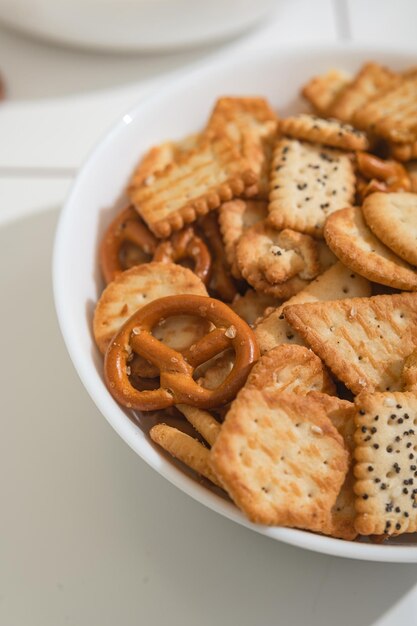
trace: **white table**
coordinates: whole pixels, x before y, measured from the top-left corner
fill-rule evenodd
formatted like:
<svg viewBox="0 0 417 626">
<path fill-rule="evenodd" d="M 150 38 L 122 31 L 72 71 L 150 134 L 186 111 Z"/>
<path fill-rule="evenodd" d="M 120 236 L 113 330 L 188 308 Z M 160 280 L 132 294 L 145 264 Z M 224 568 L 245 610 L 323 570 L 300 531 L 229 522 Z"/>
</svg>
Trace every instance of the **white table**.
<svg viewBox="0 0 417 626">
<path fill-rule="evenodd" d="M 123 112 L 157 85 L 166 73 L 219 52 L 219 48 L 161 56 L 115 56 L 60 49 L 0 30 L 0 65 L 8 83 L 10 99 L 0 109 L 0 251 L 7 259 L 0 274 L 2 313 L 1 353 L 0 490 L 0 624 L 6 626 L 116 626 L 178 624 L 186 626 L 239 625 L 410 626 L 417 623 L 417 566 L 372 564 L 321 556 L 267 540 L 220 517 L 188 498 L 149 469 L 115 434 L 95 408 L 77 378 L 61 341 L 53 307 L 50 280 L 50 255 L 57 214 L 79 165 L 102 132 Z M 266 24 L 221 48 L 266 46 L 280 42 L 333 41 L 341 38 L 414 44 L 417 6 L 412 0 L 286 1 Z"/>
</svg>

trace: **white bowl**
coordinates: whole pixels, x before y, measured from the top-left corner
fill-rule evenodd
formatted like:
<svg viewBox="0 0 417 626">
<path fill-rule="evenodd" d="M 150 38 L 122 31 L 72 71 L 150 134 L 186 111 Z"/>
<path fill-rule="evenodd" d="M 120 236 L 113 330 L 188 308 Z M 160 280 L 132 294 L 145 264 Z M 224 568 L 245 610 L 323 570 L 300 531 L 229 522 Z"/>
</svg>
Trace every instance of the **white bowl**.
<svg viewBox="0 0 417 626">
<path fill-rule="evenodd" d="M 264 17 L 276 4 L 277 0 L 183 0 L 57 0 L 0 0 L 0 20 L 12 27 L 35 36 L 56 42 L 88 48 L 107 49 L 123 51 L 140 50 L 166 50 L 200 45 L 232 36 L 246 29 Z"/>
<path fill-rule="evenodd" d="M 179 138 L 202 127 L 216 98 L 223 94 L 263 94 L 283 113 L 301 106 L 297 95 L 300 87 L 309 77 L 333 66 L 354 71 L 367 59 L 377 60 L 394 68 L 404 68 L 416 63 L 415 55 L 411 54 L 357 46 L 333 45 L 325 47 L 254 52 L 232 56 L 225 60 L 219 59 L 167 84 L 165 88 L 124 116 L 92 152 L 77 178 L 61 215 L 56 237 L 53 264 L 55 301 L 60 324 L 69 353 L 81 379 L 98 408 L 123 439 L 154 469 L 192 497 L 226 517 L 269 537 L 318 552 L 358 559 L 400 562 L 417 562 L 417 540 L 414 534 L 386 545 L 343 541 L 293 529 L 274 527 L 270 528 L 251 524 L 235 506 L 188 476 L 155 449 L 146 434 L 113 399 L 106 389 L 102 376 L 102 359 L 94 345 L 91 326 L 93 310 L 100 292 L 101 284 L 97 261 L 97 246 L 104 229 L 120 206 L 122 191 L 139 155 L 150 146 L 167 138 Z"/>
</svg>

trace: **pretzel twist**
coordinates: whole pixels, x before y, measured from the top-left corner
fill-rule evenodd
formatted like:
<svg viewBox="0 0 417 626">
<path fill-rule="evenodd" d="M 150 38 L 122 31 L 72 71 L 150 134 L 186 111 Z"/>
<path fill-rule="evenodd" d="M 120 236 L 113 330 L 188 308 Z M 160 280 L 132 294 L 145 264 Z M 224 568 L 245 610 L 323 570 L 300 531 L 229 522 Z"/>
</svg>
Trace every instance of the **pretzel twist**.
<svg viewBox="0 0 417 626">
<path fill-rule="evenodd" d="M 106 383 L 110 392 L 119 403 L 129 408 L 144 411 L 163 409 L 179 403 L 207 409 L 224 405 L 233 399 L 238 391 L 244 384 L 253 364 L 259 357 L 259 350 L 254 333 L 244 321 L 225 304 L 217 300 L 203 296 L 189 295 L 163 297 L 154 301 L 138 310 L 123 326 L 113 339 L 106 353 L 104 369 Z M 193 315 L 211 321 L 216 327 L 212 332 L 206 335 L 182 354 L 163 344 L 151 334 L 152 329 L 159 321 L 175 315 Z M 204 388 L 192 379 L 195 368 L 227 348 L 233 348 L 236 356 L 234 366 L 225 380 L 217 389 L 211 390 Z M 138 391 L 131 383 L 129 377 L 130 363 L 135 353 L 143 357 L 158 368 L 160 375 L 160 388 L 153 390 Z"/>
<path fill-rule="evenodd" d="M 124 244 L 128 242 L 134 245 L 147 255 L 153 255 L 157 245 L 157 240 L 141 219 L 133 207 L 129 206 L 120 213 L 113 221 L 108 228 L 101 242 L 99 255 L 101 268 L 104 279 L 108 283 L 115 279 L 116 276 L 127 268 L 123 263 L 121 259 L 121 251 Z"/>
<path fill-rule="evenodd" d="M 209 251 L 202 239 L 195 234 L 192 228 L 187 228 L 180 232 L 176 232 L 169 240 L 161 242 L 157 247 L 154 254 L 153 261 L 167 262 L 171 262 L 175 263 L 182 260 L 189 259 L 194 263 L 193 272 L 206 284 L 209 280 L 211 268 L 211 256 Z"/>
</svg>

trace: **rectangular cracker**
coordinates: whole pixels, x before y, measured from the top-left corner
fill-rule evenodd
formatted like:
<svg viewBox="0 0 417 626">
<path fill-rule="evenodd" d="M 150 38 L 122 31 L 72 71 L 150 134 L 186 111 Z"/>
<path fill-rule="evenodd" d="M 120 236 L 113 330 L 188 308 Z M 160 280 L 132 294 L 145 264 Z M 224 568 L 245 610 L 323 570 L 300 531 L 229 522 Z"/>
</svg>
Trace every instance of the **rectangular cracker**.
<svg viewBox="0 0 417 626">
<path fill-rule="evenodd" d="M 383 91 L 398 83 L 401 79 L 397 74 L 375 63 L 370 62 L 364 65 L 353 80 L 341 90 L 330 107 L 328 113 L 331 116 L 346 122 L 353 122 L 355 112 L 359 110 L 367 103 Z"/>
<path fill-rule="evenodd" d="M 248 167 L 247 163 L 241 156 L 235 146 L 225 139 L 216 139 L 212 141 L 202 142 L 199 147 L 169 165 L 163 170 L 154 174 L 152 182 L 148 185 L 140 187 L 131 193 L 131 199 L 136 209 L 157 237 L 168 237 L 173 230 L 179 230 L 187 223 L 193 222 L 196 218 L 219 206 L 223 202 L 243 193 L 256 184 L 257 177 Z"/>
<path fill-rule="evenodd" d="M 207 125 L 205 135 L 210 139 L 214 137 L 224 137 L 235 144 L 241 154 L 246 160 L 249 166 L 258 176 L 258 196 L 266 199 L 268 195 L 269 170 L 272 157 L 272 149 L 275 142 L 278 128 L 278 117 L 269 104 L 264 98 L 254 97 L 222 97 L 217 101 Z"/>
<path fill-rule="evenodd" d="M 336 430 L 320 405 L 305 397 L 283 392 L 242 388 L 227 415 L 221 431 L 209 454 L 212 468 L 233 500 L 254 523 L 295 527 L 318 531 L 328 523 L 329 516 L 347 472 L 348 456 L 342 438 Z"/>
<path fill-rule="evenodd" d="M 391 295 L 381 295 L 368 298 L 358 298 L 290 306 L 285 308 L 284 313 L 287 320 L 313 350 L 330 368 L 341 381 L 356 394 L 362 391 L 371 391 L 400 390 L 403 385 L 401 374 L 405 358 L 417 347 L 417 293 L 404 293 Z"/>
<path fill-rule="evenodd" d="M 305 303 L 356 297 L 365 297 L 371 295 L 371 287 L 368 281 L 345 267 L 342 263 L 338 262 L 310 283 L 307 287 L 278 307 L 270 310 L 256 325 L 255 332 L 262 355 L 278 345 L 288 343 L 305 345 L 300 335 L 289 325 L 284 316 L 283 311 L 286 306 Z"/>
<path fill-rule="evenodd" d="M 349 469 L 336 501 L 332 509 L 328 526 L 322 530 L 322 533 L 335 537 L 347 540 L 354 540 L 358 534 L 355 528 L 355 520 L 356 514 L 355 505 L 353 460 L 355 424 L 354 423 L 355 407 L 353 403 L 340 399 L 336 397 L 313 391 L 309 393 L 308 397 L 321 404 L 327 415 L 344 440 L 345 446 L 349 453 Z"/>
<path fill-rule="evenodd" d="M 354 471 L 356 479 L 355 485 L 357 517 L 354 524 L 358 532 L 363 535 L 376 534 L 394 535 L 417 531 L 417 426 L 417 396 L 409 392 L 388 392 L 374 394 L 362 393 L 355 400 L 357 411 L 355 417 L 355 464 Z"/>
<path fill-rule="evenodd" d="M 269 223 L 277 229 L 290 228 L 319 238 L 323 236 L 323 226 L 328 215 L 348 205 L 353 201 L 355 190 L 355 177 L 352 162 L 347 154 L 334 149 L 299 141 L 294 139 L 281 139 L 275 148 L 271 171 L 269 203 Z"/>
<path fill-rule="evenodd" d="M 302 94 L 309 102 L 317 112 L 323 115 L 327 115 L 331 106 L 340 92 L 351 82 L 351 75 L 337 69 L 331 69 L 325 74 L 313 77 L 302 89 Z"/>
<path fill-rule="evenodd" d="M 414 76 L 401 82 L 385 92 L 358 111 L 354 117 L 355 125 L 395 143 L 406 143 L 414 142 L 417 138 L 417 124 L 416 120 L 417 110 L 417 77 Z"/>
</svg>

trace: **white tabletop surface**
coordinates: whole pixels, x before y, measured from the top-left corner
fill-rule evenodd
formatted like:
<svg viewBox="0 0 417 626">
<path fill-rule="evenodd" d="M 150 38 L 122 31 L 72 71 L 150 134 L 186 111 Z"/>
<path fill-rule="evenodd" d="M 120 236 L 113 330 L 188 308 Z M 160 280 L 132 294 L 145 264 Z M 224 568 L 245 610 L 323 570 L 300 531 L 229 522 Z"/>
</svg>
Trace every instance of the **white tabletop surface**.
<svg viewBox="0 0 417 626">
<path fill-rule="evenodd" d="M 120 440 L 97 411 L 76 376 L 61 340 L 53 308 L 50 274 L 51 247 L 58 213 L 72 180 L 91 147 L 116 118 L 164 80 L 165 74 L 231 48 L 348 39 L 415 45 L 416 3 L 411 0 L 288 0 L 279 4 L 267 23 L 223 46 L 167 55 L 126 55 L 96 54 L 55 47 L 0 29 L 0 68 L 7 82 L 9 98 L 0 108 L 0 288 L 2 308 L 1 359 L 0 484 L 0 626 L 55 626 L 208 625 L 412 626 L 417 623 L 417 566 L 389 565 L 350 561 L 318 555 L 271 541 L 220 517 L 190 499 L 153 472 Z"/>
</svg>

